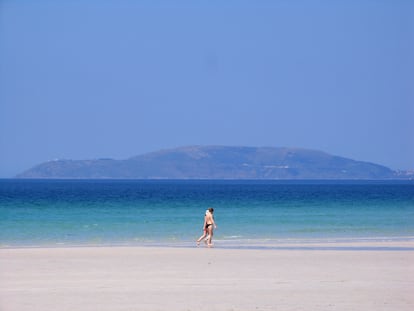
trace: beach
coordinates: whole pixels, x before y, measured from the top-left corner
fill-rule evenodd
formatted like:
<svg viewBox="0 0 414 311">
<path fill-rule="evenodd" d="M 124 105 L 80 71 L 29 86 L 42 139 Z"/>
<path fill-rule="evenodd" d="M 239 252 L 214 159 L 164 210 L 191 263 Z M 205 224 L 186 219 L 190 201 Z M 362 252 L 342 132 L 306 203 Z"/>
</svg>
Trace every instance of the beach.
<svg viewBox="0 0 414 311">
<path fill-rule="evenodd" d="M 298 245 L 289 249 L 270 248 L 266 249 L 240 249 L 193 247 L 98 247 L 6 248 L 0 249 L 0 311 L 97 310 L 167 310 L 171 311 L 200 310 L 362 310 L 414 310 L 414 258 L 413 243 L 384 242 L 369 248 L 369 244 L 337 246 L 331 243 L 323 250 L 323 243 L 314 248 L 310 245 L 304 245 L 303 249 Z"/>
<path fill-rule="evenodd" d="M 369 182 L 365 183 L 329 181 L 324 182 L 242 181 L 163 181 L 63 180 L 2 180 L 0 186 L 0 311 L 204 311 L 250 311 L 254 310 L 309 311 L 327 310 L 402 311 L 414 310 L 414 190 L 412 182 Z M 196 246 L 195 240 L 202 234 L 204 211 L 210 206 L 214 207 L 217 227 L 214 233 L 214 247 Z"/>
</svg>

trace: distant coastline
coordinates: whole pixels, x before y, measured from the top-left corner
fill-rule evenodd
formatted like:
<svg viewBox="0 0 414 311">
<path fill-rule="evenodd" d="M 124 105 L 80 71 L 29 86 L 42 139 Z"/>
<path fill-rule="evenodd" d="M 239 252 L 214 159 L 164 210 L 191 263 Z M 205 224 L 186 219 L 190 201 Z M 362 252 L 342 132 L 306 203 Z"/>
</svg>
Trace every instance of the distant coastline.
<svg viewBox="0 0 414 311">
<path fill-rule="evenodd" d="M 123 160 L 104 158 L 89 160 L 61 160 L 57 159 L 39 164 L 19 174 L 14 178 L 37 179 L 141 179 L 160 180 L 164 179 L 191 180 L 202 179 L 221 180 L 367 180 L 414 179 L 414 171 L 396 171 L 384 166 L 369 162 L 359 161 L 329 154 L 321 151 L 298 148 L 269 147 L 195 146 L 188 146 L 171 149 L 161 150 L 136 156 Z"/>
</svg>

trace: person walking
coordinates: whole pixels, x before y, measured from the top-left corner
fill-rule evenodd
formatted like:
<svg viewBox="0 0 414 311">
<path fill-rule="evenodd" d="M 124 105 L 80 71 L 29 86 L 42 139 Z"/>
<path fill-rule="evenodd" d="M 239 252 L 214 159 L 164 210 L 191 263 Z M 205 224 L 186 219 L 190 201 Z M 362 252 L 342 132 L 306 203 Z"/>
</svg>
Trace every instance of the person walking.
<svg viewBox="0 0 414 311">
<path fill-rule="evenodd" d="M 204 240 L 208 247 L 210 247 L 213 245 L 212 242 L 212 238 L 214 230 L 217 227 L 215 223 L 214 216 L 213 217 L 214 210 L 213 208 L 209 208 L 208 210 L 207 208 L 204 218 L 203 231 L 203 235 L 195 242 L 197 242 L 197 246 L 199 245 L 201 240 Z"/>
<path fill-rule="evenodd" d="M 208 236 L 207 230 L 206 226 L 207 214 L 211 213 L 210 212 L 208 208 L 205 213 L 203 227 L 203 233 L 196 242 L 198 247 L 200 243 L 203 239 L 206 244 L 207 244 Z"/>
<path fill-rule="evenodd" d="M 208 236 L 207 241 L 207 245 L 208 247 L 212 247 L 213 246 L 212 239 L 214 231 L 217 227 L 215 222 L 213 212 L 214 214 L 214 209 L 212 208 L 208 208 L 209 212 L 207 215 L 206 213 L 205 226 Z"/>
</svg>

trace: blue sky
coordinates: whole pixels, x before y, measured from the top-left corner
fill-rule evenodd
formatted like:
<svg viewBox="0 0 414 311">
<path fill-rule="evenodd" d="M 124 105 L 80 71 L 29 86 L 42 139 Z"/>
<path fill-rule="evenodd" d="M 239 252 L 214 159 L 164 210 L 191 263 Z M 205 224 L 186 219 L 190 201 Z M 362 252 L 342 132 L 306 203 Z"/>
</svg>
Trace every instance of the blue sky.
<svg viewBox="0 0 414 311">
<path fill-rule="evenodd" d="M 105 1 L 46 1 L 2 0 L 0 4 L 0 177 L 10 177 L 39 163 L 57 158 L 74 159 L 112 158 L 123 159 L 146 152 L 185 145 L 225 145 L 298 147 L 315 149 L 358 160 L 374 162 L 395 169 L 414 169 L 414 2 L 397 0 L 321 1 Z"/>
</svg>

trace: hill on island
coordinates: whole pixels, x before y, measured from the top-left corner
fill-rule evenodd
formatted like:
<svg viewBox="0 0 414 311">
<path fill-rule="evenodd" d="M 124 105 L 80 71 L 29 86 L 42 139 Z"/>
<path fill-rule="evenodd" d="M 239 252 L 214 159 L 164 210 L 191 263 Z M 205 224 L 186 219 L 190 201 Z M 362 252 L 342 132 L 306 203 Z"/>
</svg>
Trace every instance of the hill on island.
<svg viewBox="0 0 414 311">
<path fill-rule="evenodd" d="M 18 178 L 83 179 L 387 179 L 395 177 L 395 172 L 386 167 L 372 163 L 353 160 L 319 151 L 295 148 L 255 147 L 203 146 L 190 146 L 158 151 L 140 155 L 124 160 L 105 159 L 85 160 L 59 160 L 49 161 L 38 165 L 16 176 Z"/>
</svg>

